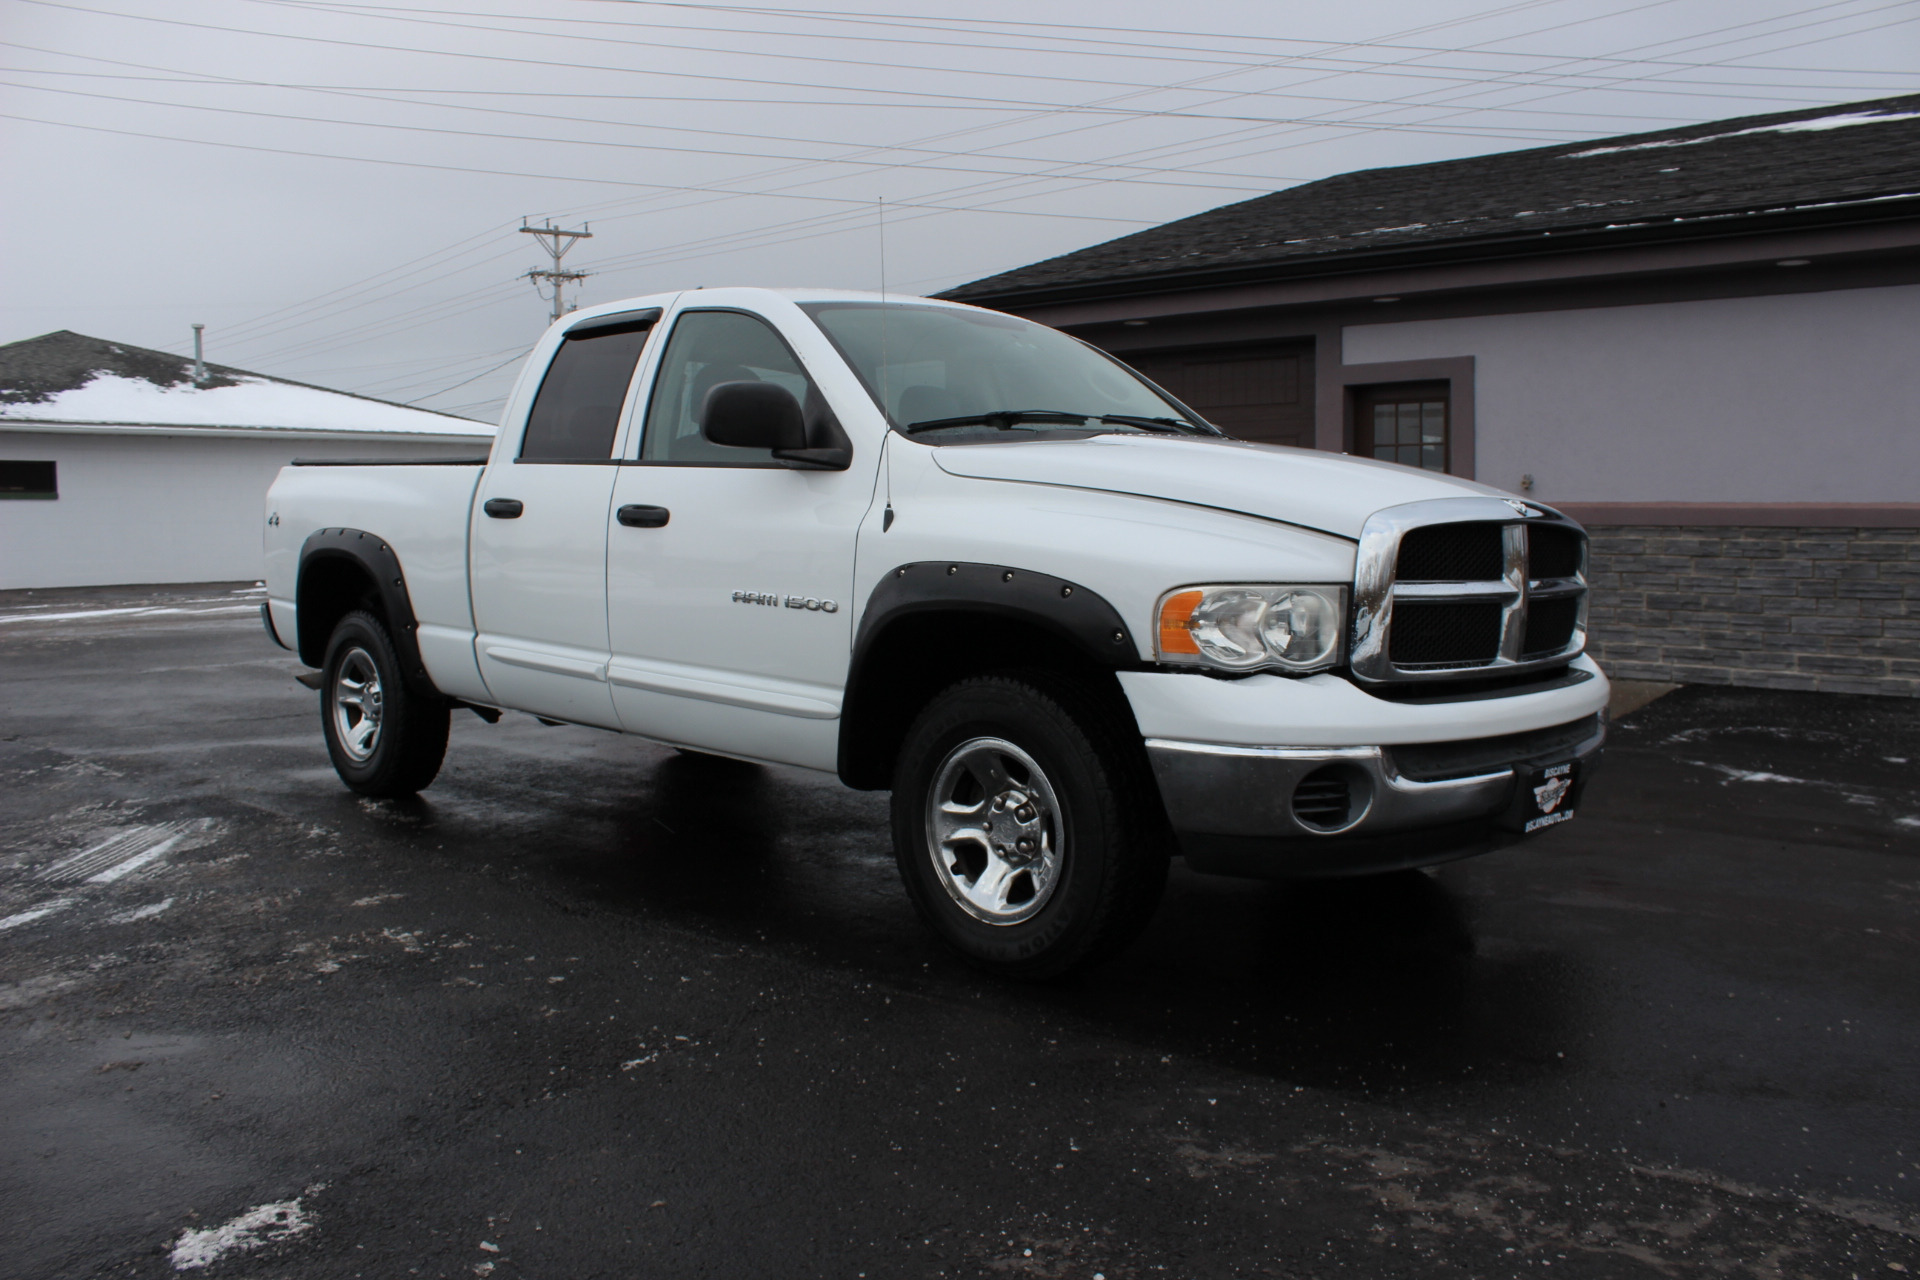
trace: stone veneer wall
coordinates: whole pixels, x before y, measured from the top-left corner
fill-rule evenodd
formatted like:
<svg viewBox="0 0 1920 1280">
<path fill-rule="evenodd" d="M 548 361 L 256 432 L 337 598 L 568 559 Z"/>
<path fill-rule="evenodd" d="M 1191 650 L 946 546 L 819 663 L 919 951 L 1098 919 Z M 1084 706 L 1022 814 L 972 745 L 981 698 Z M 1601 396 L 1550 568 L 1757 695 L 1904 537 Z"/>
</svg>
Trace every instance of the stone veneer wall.
<svg viewBox="0 0 1920 1280">
<path fill-rule="evenodd" d="M 1613 678 L 1920 697 L 1920 529 L 1624 526 L 1591 528 L 1590 650 Z"/>
</svg>

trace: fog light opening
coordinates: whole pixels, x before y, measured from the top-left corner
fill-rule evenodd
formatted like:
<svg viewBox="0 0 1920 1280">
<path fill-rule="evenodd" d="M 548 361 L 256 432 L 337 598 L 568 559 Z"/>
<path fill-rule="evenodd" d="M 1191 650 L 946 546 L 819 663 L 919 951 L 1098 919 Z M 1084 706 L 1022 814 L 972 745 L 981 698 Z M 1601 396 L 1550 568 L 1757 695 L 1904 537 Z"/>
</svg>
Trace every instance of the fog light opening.
<svg viewBox="0 0 1920 1280">
<path fill-rule="evenodd" d="M 1317 833 L 1332 834 L 1352 828 L 1365 816 L 1373 798 L 1371 780 L 1365 772 L 1350 765 L 1324 765 L 1296 783 L 1291 802 L 1293 816 L 1304 827 Z"/>
</svg>

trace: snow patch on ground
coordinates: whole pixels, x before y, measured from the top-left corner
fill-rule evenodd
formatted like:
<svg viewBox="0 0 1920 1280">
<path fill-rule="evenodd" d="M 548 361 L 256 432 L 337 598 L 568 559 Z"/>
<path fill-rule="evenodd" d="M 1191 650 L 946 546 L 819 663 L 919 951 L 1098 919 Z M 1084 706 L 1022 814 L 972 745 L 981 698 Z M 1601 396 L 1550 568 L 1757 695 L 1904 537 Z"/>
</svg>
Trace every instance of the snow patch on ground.
<svg viewBox="0 0 1920 1280">
<path fill-rule="evenodd" d="M 0 919 L 0 933 L 47 917 L 74 905 L 77 899 L 66 898 L 56 900 L 38 907 L 11 915 Z"/>
<path fill-rule="evenodd" d="M 170 897 L 159 902 L 150 904 L 111 916 L 110 921 L 117 924 L 132 923 L 157 916 L 170 908 L 175 900 Z"/>
<path fill-rule="evenodd" d="M 1697 761 L 1686 761 L 1685 763 L 1715 771 L 1725 775 L 1722 785 L 1734 782 L 1767 783 L 1775 783 L 1801 785 L 1811 785 L 1808 780 L 1762 771 L 1747 771 L 1716 763 Z"/>
<path fill-rule="evenodd" d="M 232 1253 L 251 1251 L 266 1245 L 292 1239 L 313 1229 L 315 1222 L 303 1209 L 302 1198 L 256 1206 L 217 1228 L 185 1230 L 172 1248 L 170 1259 L 173 1269 L 181 1271 L 203 1268 Z M 308 1188 L 309 1195 L 322 1188 Z"/>
</svg>

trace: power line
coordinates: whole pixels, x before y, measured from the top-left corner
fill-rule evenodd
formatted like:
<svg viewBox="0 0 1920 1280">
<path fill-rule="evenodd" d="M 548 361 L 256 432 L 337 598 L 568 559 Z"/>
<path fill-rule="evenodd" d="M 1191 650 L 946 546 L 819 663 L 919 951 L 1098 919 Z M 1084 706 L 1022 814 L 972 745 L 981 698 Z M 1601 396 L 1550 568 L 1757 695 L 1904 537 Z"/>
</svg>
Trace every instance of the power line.
<svg viewBox="0 0 1920 1280">
<path fill-rule="evenodd" d="M 612 148 L 698 155 L 721 155 L 811 163 L 860 165 L 864 167 L 891 168 L 896 165 L 884 161 L 827 157 L 791 156 L 746 151 L 717 151 L 713 148 L 679 147 L 650 143 L 577 138 L 558 138 L 374 121 L 366 121 L 190 103 L 1 81 L 0 86 L 37 92 L 210 113 L 235 115 L 308 123 L 497 140 Z M 931 171 L 1003 175 L 1009 171 L 922 163 L 915 166 Z M 1250 190 L 1221 184 L 1162 182 L 1155 185 L 1187 187 L 1211 186 L 1219 190 Z M 1478 135 L 1513 140 L 1526 140 L 1515 134 L 1491 131 Z M 1112 181 L 1152 183 L 1154 179 L 1117 177 Z M 1033 163 L 1053 164 L 1073 162 L 1034 158 Z M 1541 130 L 1532 132 L 1567 134 L 1568 130 Z M 1431 132 L 1415 126 L 1405 126 L 1413 132 Z M 1221 175 L 1254 179 L 1260 175 Z M 463 110 L 483 111 L 487 108 L 459 107 Z M 584 123 L 614 124 L 619 122 L 596 121 Z M 726 136 L 742 137 L 751 135 L 732 133 Z"/>
<path fill-rule="evenodd" d="M 663 188 L 656 184 L 622 184 L 617 185 L 630 186 L 645 186 L 658 193 L 644 198 L 649 201 L 676 200 L 686 201 L 691 196 L 703 196 L 702 203 L 706 203 L 712 200 L 729 200 L 745 194 L 775 194 L 750 192 L 729 189 L 724 187 L 712 188 Z M 1010 174 L 997 174 L 994 182 L 977 182 L 958 189 L 956 193 L 972 190 L 976 196 L 986 194 L 979 189 L 985 187 L 990 188 L 995 187 L 1004 188 L 1010 184 L 1017 186 L 1030 186 L 1040 182 L 1074 182 L 1083 187 L 1086 183 L 1077 178 L 1062 174 L 1020 175 Z M 1120 109 L 1073 104 L 1064 104 L 1057 106 L 1045 104 L 1046 114 L 1066 114 L 1071 112 L 1107 110 L 1120 115 Z M 839 221 L 858 216 L 858 210 L 850 209 L 846 212 L 836 211 L 801 220 L 801 223 L 814 223 L 816 227 L 820 224 Z M 778 228 L 767 228 L 744 236 L 722 237 L 710 238 L 714 240 L 728 239 L 737 244 L 744 240 L 757 240 L 764 243 L 775 243 L 779 242 L 768 238 L 777 233 Z M 1324 123 L 1325 127 L 1363 128 L 1370 127 L 1382 127 L 1379 122 L 1370 125 L 1357 122 L 1338 122 L 1329 120 L 1324 122 L 1315 122 L 1315 128 Z M 788 167 L 790 172 L 794 167 L 807 168 L 833 164 L 832 159 L 812 160 L 796 157 L 796 165 Z M 1104 162 L 1098 161 L 1063 161 L 1059 162 L 1060 168 L 1072 168 L 1083 169 L 1096 166 Z M 957 210 L 951 207 L 939 208 L 929 206 L 918 216 L 931 216 L 936 213 L 960 211 L 983 211 L 978 206 L 963 210 Z M 829 228 L 809 232 L 809 236 L 840 234 L 845 228 Z M 656 248 L 648 254 L 634 256 L 656 257 L 662 251 Z M 1214 147 L 1230 145 L 1222 138 L 1213 142 Z M 1263 117 L 1260 123 L 1270 126 L 1279 123 Z M 1503 10 L 1495 12 L 1508 12 L 1519 8 L 1532 6 L 1510 6 L 1508 10 Z M 943 194 L 934 199 L 951 199 L 956 197 Z M 841 201 L 837 203 L 851 205 L 866 202 Z M 1560 78 L 1563 80 L 1584 78 L 1568 75 Z M 437 53 L 442 51 L 426 50 L 418 50 L 414 52 Z M 1307 126 L 1305 122 L 1300 122 L 1293 131 Z M 1572 89 L 1566 91 L 1574 91 L 1584 86 L 1576 83 Z M 1762 22 L 1779 22 L 1780 18 L 1762 20 Z M 1145 91 L 1150 92 L 1161 91 L 1161 87 L 1155 87 Z M 41 123 L 62 124 L 67 122 L 45 121 Z M 1226 74 L 1237 74 L 1245 68 L 1236 68 L 1236 71 Z M 928 104 L 934 109 L 940 109 L 940 104 Z M 876 147 L 869 151 L 882 151 L 886 148 Z M 113 16 L 127 17 L 140 16 L 122 14 Z M 1378 69 L 1373 74 L 1386 74 L 1386 72 Z M 1156 148 L 1147 151 L 1163 151 L 1167 148 Z M 1508 76 L 1527 74 L 1522 72 L 1514 72 Z M 1503 88 L 1515 86 L 1509 83 L 1499 86 Z M 747 179 L 731 179 L 730 182 L 739 182 Z M 1463 108 L 1471 110 L 1484 110 L 1487 108 Z M 262 35 L 271 33 L 254 32 L 250 34 Z M 87 12 L 103 13 L 99 10 L 87 10 Z M 227 144 L 211 143 L 206 145 L 235 145 Z M 78 6 L 58 6 L 69 8 L 78 8 Z M 357 159 L 360 157 L 331 157 Z M 977 103 L 982 100 L 976 98 L 971 101 Z M 1140 152 L 1127 153 L 1140 156 Z M 535 175 L 509 175 L 513 176 L 537 176 Z M 190 139 L 176 139 L 184 141 L 194 141 Z M 444 166 L 420 166 L 424 167 L 446 167 Z M 1322 96 L 1321 101 L 1330 100 Z M 1302 54 L 1302 61 L 1308 56 Z M 1105 163 L 1112 163 L 1110 157 Z M 68 125 L 70 127 L 89 127 Z M 956 99 L 959 95 L 950 95 Z M 229 28 L 233 30 L 243 30 L 236 28 Z M 126 132 L 109 130 L 109 132 Z M 1033 104 L 1038 107 L 1044 104 Z M 967 198 L 962 195 L 957 198 Z"/>
<path fill-rule="evenodd" d="M 924 45 L 945 50 L 959 48 L 1001 53 L 1010 52 L 1094 58 L 1119 58 L 1162 63 L 1200 61 L 1180 56 L 1185 53 L 1200 53 L 1229 59 L 1220 65 L 1246 69 L 1260 69 L 1268 64 L 1256 57 L 1231 57 L 1240 50 L 1102 40 L 1079 36 L 1026 36 L 1011 32 L 980 32 L 978 27 L 941 26 L 931 19 L 920 21 L 902 15 L 879 15 L 869 18 L 739 6 L 716 6 L 652 3 L 648 0 L 630 4 L 622 0 L 624 7 L 641 8 L 691 9 L 698 12 L 726 12 L 765 17 L 871 27 L 898 27 L 917 32 L 1005 35 L 1017 39 L 1045 39 L 1061 43 L 1099 47 L 1058 49 L 1026 48 L 1008 45 L 908 39 L 896 36 L 796 31 L 749 31 L 744 33 L 835 42 Z M 342 16 L 370 16 L 453 27 L 457 29 L 533 34 L 551 38 L 607 42 L 605 38 L 448 22 L 441 20 L 447 17 L 481 17 L 533 23 L 579 25 L 633 30 L 643 24 L 603 19 L 564 18 L 546 14 L 507 14 L 346 3 L 342 0 L 252 0 L 258 3 Z M 897 62 L 834 58 L 825 59 L 732 46 L 681 45 L 658 41 L 623 40 L 615 42 L 645 47 L 700 50 L 749 56 L 809 61 L 841 62 L 856 66 L 1013 76 L 1023 80 L 1067 78 L 1022 72 L 996 72 L 970 68 L 903 67 Z M 1238 35 L 1205 37 L 1232 40 L 1242 45 L 1255 41 L 1311 45 L 1318 49 L 1345 48 L 1392 49 L 1422 56 L 1457 54 L 1464 51 L 1455 47 L 1402 45 L 1373 41 L 1336 44 L 1295 38 Z M 1472 49 L 1476 56 L 1561 61 L 1576 55 L 1487 49 L 1481 44 Z M 694 32 L 739 36 L 740 28 L 677 23 L 666 27 L 645 26 L 647 30 L 669 33 Z M 1487 69 L 1438 66 L 1425 61 L 1391 64 L 1423 74 L 1444 70 L 1484 75 Z M 1293 62 L 1343 62 L 1328 54 L 1312 51 L 1288 56 Z M 1831 68 L 1769 68 L 1764 69 L 1831 75 Z M 1155 35 L 1192 35 L 1179 32 L 1164 33 L 1142 29 L 1103 28 Z M 1590 62 L 1621 62 L 1625 59 L 1582 56 L 1578 60 Z M 435 14 L 437 19 L 393 17 L 398 14 Z M 1700 64 L 1665 62 L 1676 70 L 1695 67 Z M 997 20 L 955 18 L 955 22 L 989 23 Z M 1384 73 L 1377 60 L 1368 70 L 1374 74 Z M 1074 82 L 1111 84 L 1110 79 Z M 1725 81 L 1700 82 L 1726 88 Z M 1060 25 L 1013 23 L 1017 26 Z"/>
<path fill-rule="evenodd" d="M 763 194 L 702 186 L 634 181 L 598 175 L 557 175 L 339 154 L 183 137 L 34 117 L 0 112 L 0 118 L 45 125 L 147 139 L 283 155 L 494 176 L 530 178 L 546 181 L 581 182 L 671 192 L 695 192 L 742 196 Z M 1096 215 L 1053 213 L 1038 211 L 1003 211 L 1025 216 L 1065 218 L 1084 221 L 1103 221 L 1147 225 L 1147 220 Z M 865 203 L 857 198 L 774 192 L 775 198 L 814 201 L 844 205 Z M 936 208 L 914 201 L 912 208 Z M 976 212 L 980 211 L 955 208 L 950 212 Z"/>
<path fill-rule="evenodd" d="M 572 72 L 595 71 L 742 84 L 757 87 L 770 85 L 864 94 L 879 97 L 915 97 L 934 103 L 979 104 L 985 100 L 978 95 L 940 93 L 924 89 L 901 89 L 724 75 L 712 73 L 638 68 L 443 49 L 422 48 L 286 32 L 273 31 L 92 8 L 59 0 L 18 0 L 24 3 L 131 21 L 139 21 L 271 39 L 330 45 L 369 50 L 560 69 Z M 581 39 L 560 34 L 520 31 L 510 28 L 485 28 L 472 25 L 393 16 L 375 12 L 353 16 L 371 16 L 394 22 L 521 35 L 541 35 L 558 39 Z M 1111 79 L 1090 80 L 1068 77 L 996 72 L 988 69 L 912 68 L 958 74 L 987 75 L 1013 75 L 1026 82 L 1038 80 L 1111 86 Z M 1531 0 L 1523 4 L 1513 5 L 1445 23 L 1435 24 L 1415 30 L 1429 30 L 1554 2 L 1550 0 Z M 835 61 L 871 68 L 901 69 L 898 64 L 839 59 L 802 59 L 809 61 Z M 1149 93 L 1162 92 L 1174 86 L 1138 85 L 1130 87 Z M 1022 101 L 1018 105 L 1049 110 L 1058 109 L 1056 104 Z M 1246 64 L 1220 74 L 1262 69 L 1266 64 Z M 294 0 L 253 0 L 262 4 L 291 5 Z M 1344 49 L 1365 48 L 1364 44 L 1356 42 L 1335 46 Z M 1269 96 L 1270 91 L 1249 91 L 1241 96 Z M 640 41 L 595 41 L 599 43 L 646 44 Z M 311 12 L 334 12 L 303 5 L 297 6 Z M 1580 23 L 1575 22 L 1542 29 L 1551 30 Z M 801 55 L 766 55 L 786 58 Z M 1127 114 L 1158 114 L 1150 111 Z M 663 46 L 683 50 L 686 46 Z"/>
<path fill-rule="evenodd" d="M 973 31 L 983 27 L 1009 27 L 1084 33 L 1086 27 L 1076 24 L 1037 22 L 995 18 L 970 18 L 943 13 L 938 19 L 909 14 L 881 14 L 841 10 L 796 10 L 762 6 L 696 4 L 664 0 L 580 0 L 584 3 L 613 3 L 625 8 L 681 9 L 704 13 L 725 12 L 778 17 L 791 20 L 869 26 L 905 26 L 915 30 Z M 1224 40 L 1240 44 L 1265 43 L 1325 45 L 1329 42 L 1293 37 L 1266 36 L 1247 32 L 1197 32 L 1175 29 L 1118 27 L 1104 22 L 1100 29 L 1112 34 L 1136 34 L 1162 41 L 1167 37 Z M 1355 43 L 1360 47 L 1409 51 L 1417 53 L 1457 53 L 1459 48 L 1389 43 L 1390 39 Z M 1167 46 L 1105 41 L 1081 35 L 1045 35 L 1030 38 L 1088 44 L 1119 43 L 1128 48 L 1159 48 Z M 1572 55 L 1484 49 L 1483 44 L 1474 51 L 1487 56 L 1564 58 Z M 1749 69 L 1797 71 L 1830 74 L 1833 68 L 1763 66 Z M 1582 55 L 1586 61 L 1625 61 L 1616 56 Z M 1710 64 L 1672 63 L 1677 66 L 1701 66 Z M 935 23 L 969 24 L 964 26 L 939 26 Z M 1884 74 L 1907 74 L 1904 70 Z M 1479 14 L 1465 21 L 1479 20 Z"/>
<path fill-rule="evenodd" d="M 523 350 L 518 350 L 513 355 L 489 368 L 451 385 L 404 402 L 410 405 L 418 405 L 421 401 L 431 399 L 478 380 L 524 358 L 527 353 Z M 484 401 L 476 403 L 489 403 Z"/>
</svg>

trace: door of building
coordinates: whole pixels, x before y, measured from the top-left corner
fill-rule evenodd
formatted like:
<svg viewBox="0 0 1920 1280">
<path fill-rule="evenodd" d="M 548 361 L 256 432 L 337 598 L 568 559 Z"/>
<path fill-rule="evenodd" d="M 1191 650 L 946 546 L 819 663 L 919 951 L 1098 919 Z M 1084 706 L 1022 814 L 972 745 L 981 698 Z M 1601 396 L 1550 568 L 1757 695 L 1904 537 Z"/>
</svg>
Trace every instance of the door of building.
<svg viewBox="0 0 1920 1280">
<path fill-rule="evenodd" d="M 1257 442 L 1312 448 L 1315 429 L 1312 340 L 1250 345 L 1221 346 L 1135 354 L 1121 353 L 1121 358 L 1230 435 Z"/>
</svg>

